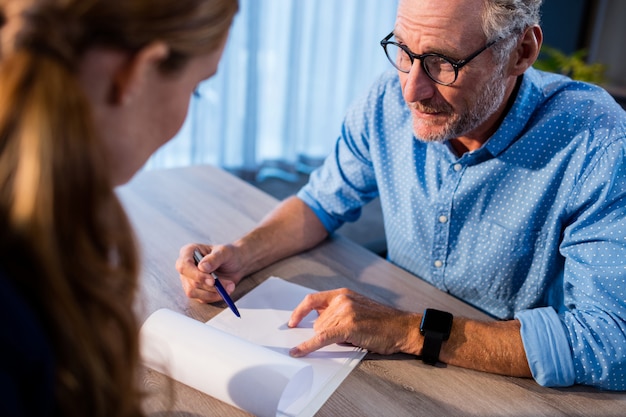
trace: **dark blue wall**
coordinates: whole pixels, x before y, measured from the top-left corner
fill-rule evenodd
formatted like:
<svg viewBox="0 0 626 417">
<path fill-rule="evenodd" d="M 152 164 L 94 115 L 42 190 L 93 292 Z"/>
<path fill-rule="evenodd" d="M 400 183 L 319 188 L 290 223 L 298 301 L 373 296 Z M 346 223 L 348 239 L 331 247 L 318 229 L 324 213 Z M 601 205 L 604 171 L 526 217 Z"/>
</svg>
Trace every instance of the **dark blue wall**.
<svg viewBox="0 0 626 417">
<path fill-rule="evenodd" d="M 542 7 L 542 27 L 544 34 L 544 44 L 558 49 L 567 54 L 570 54 L 575 51 L 584 47 L 585 34 L 589 25 L 589 18 L 588 14 L 589 0 L 544 0 Z"/>
</svg>

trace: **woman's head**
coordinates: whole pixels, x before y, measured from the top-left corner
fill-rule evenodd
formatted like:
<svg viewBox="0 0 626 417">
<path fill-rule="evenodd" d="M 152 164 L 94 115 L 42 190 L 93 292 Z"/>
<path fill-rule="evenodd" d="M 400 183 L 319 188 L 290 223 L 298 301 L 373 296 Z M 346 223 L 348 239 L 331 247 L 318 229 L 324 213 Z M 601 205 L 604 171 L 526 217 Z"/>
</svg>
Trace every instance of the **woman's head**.
<svg viewBox="0 0 626 417">
<path fill-rule="evenodd" d="M 237 0 L 0 0 L 3 24 L 0 30 L 0 225 L 0 249 L 5 254 L 0 265 L 32 303 L 47 332 L 56 356 L 59 415 L 140 415 L 135 376 L 138 359 L 137 325 L 132 309 L 137 280 L 137 257 L 131 229 L 112 187 L 129 178 L 155 148 L 166 140 L 184 115 L 193 85 L 214 71 L 237 5 Z"/>
</svg>

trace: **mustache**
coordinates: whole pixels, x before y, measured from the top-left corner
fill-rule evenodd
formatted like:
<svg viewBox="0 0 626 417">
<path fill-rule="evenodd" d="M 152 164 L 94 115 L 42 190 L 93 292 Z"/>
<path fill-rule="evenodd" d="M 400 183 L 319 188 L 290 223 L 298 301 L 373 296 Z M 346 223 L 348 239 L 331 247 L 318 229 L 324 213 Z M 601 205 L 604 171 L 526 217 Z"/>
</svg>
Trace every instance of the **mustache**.
<svg viewBox="0 0 626 417">
<path fill-rule="evenodd" d="M 445 113 L 447 114 L 452 113 L 452 107 L 446 103 L 435 103 L 431 100 L 424 100 L 426 101 L 410 102 L 406 103 L 411 109 L 416 110 L 423 113 Z"/>
</svg>

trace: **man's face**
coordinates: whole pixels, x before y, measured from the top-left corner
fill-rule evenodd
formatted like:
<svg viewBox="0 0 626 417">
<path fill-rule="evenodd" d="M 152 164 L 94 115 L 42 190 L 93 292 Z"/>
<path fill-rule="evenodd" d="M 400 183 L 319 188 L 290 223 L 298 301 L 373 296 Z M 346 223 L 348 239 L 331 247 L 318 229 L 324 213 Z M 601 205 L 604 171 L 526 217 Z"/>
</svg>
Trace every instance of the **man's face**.
<svg viewBox="0 0 626 417">
<path fill-rule="evenodd" d="M 426 141 L 443 141 L 466 136 L 473 139 L 486 140 L 485 136 L 499 117 L 498 112 L 504 99 L 507 83 L 505 72 L 505 63 L 496 64 L 489 48 L 459 70 L 457 81 L 447 87 L 432 82 L 416 59 L 409 74 L 399 72 L 403 95 L 412 112 L 414 133 L 420 139 Z M 397 41 L 407 46 L 413 53 L 420 54 L 434 52 L 442 54 L 456 60 L 462 59 L 484 46 L 488 41 L 483 34 L 481 24 L 482 0 L 400 0 L 394 34 Z"/>
</svg>

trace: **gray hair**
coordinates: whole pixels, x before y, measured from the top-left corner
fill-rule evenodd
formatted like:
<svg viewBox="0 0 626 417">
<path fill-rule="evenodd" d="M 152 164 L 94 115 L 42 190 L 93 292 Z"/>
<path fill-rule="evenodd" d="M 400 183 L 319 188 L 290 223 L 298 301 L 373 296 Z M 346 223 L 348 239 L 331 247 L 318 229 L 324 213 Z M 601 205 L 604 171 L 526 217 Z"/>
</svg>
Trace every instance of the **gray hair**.
<svg viewBox="0 0 626 417">
<path fill-rule="evenodd" d="M 484 0 L 483 23 L 483 30 L 488 40 L 492 40 L 503 39 L 494 46 L 494 56 L 497 61 L 502 61 L 509 53 L 525 29 L 531 26 L 539 25 L 540 21 L 540 10 L 543 0 Z"/>
</svg>

